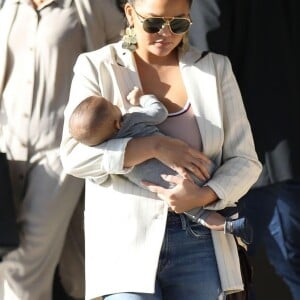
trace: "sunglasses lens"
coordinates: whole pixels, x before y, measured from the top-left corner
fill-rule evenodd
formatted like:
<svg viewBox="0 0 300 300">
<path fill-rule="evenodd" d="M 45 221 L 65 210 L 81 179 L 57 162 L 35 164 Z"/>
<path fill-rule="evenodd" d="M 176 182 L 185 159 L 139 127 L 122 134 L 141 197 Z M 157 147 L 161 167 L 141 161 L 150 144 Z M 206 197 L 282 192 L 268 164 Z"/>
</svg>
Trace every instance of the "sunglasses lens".
<svg viewBox="0 0 300 300">
<path fill-rule="evenodd" d="M 174 18 L 170 23 L 170 27 L 172 32 L 176 34 L 179 34 L 184 33 L 189 30 L 190 25 L 190 21 L 187 19 L 178 18 Z"/>
<path fill-rule="evenodd" d="M 146 18 L 143 23 L 143 27 L 146 32 L 151 33 L 156 33 L 160 31 L 165 23 L 166 23 L 164 19 L 162 18 Z M 170 21 L 170 27 L 172 32 L 176 34 L 180 34 L 184 33 L 189 30 L 190 25 L 190 21 L 187 19 L 179 18 L 175 18 Z"/>
<path fill-rule="evenodd" d="M 162 27 L 165 22 L 163 18 L 148 18 L 144 20 L 143 25 L 144 30 L 149 33 L 156 33 L 160 31 Z"/>
</svg>

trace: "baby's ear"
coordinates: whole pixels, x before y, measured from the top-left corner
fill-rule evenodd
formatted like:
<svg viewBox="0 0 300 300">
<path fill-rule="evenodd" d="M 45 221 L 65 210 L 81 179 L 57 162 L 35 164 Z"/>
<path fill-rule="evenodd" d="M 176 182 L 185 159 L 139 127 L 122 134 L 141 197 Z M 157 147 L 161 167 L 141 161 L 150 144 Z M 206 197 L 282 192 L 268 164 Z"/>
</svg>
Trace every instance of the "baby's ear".
<svg viewBox="0 0 300 300">
<path fill-rule="evenodd" d="M 114 127 L 119 130 L 121 129 L 121 121 L 119 120 L 115 120 L 114 123 Z"/>
</svg>

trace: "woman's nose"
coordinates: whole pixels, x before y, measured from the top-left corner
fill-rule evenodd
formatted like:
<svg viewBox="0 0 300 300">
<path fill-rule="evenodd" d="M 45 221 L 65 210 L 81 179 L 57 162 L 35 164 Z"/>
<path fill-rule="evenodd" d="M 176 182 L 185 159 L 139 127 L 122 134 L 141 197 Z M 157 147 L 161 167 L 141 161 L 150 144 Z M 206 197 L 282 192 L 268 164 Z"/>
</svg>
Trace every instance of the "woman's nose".
<svg viewBox="0 0 300 300">
<path fill-rule="evenodd" d="M 172 33 L 171 29 L 170 28 L 169 24 L 165 23 L 162 27 L 158 33 L 158 34 L 163 35 L 171 35 Z"/>
</svg>

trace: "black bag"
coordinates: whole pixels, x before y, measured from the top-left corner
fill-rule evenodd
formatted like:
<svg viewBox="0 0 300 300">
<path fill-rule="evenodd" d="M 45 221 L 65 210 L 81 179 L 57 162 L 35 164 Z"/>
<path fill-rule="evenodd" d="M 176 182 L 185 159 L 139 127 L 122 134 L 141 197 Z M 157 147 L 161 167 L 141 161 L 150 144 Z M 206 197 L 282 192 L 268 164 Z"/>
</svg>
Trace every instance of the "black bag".
<svg viewBox="0 0 300 300">
<path fill-rule="evenodd" d="M 7 159 L 5 153 L 0 152 L 0 258 L 8 252 L 16 248 L 19 244 L 19 237 L 17 224 L 16 219 L 15 209 L 12 197 L 11 180 L 10 182 L 9 169 Z"/>
<path fill-rule="evenodd" d="M 249 300 L 250 298 L 250 290 L 252 289 L 253 281 L 253 268 L 251 264 L 250 260 L 248 256 L 247 251 L 243 246 L 239 244 L 237 240 L 235 239 L 237 244 L 237 248 L 239 257 L 241 272 L 243 282 L 244 286 L 244 290 L 243 291 L 227 295 L 225 300 Z"/>
</svg>

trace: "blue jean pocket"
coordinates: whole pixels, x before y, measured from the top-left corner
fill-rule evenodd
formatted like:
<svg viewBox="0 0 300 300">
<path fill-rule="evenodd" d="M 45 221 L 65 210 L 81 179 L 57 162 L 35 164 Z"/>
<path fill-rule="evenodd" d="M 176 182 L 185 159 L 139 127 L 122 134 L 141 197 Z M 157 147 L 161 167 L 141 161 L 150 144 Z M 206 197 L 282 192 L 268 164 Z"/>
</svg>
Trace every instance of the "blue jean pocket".
<svg viewBox="0 0 300 300">
<path fill-rule="evenodd" d="M 197 240 L 207 238 L 211 234 L 209 229 L 200 224 L 192 222 L 193 221 L 188 221 L 186 225 L 186 231 L 189 236 Z"/>
</svg>

